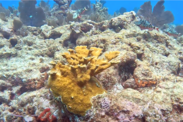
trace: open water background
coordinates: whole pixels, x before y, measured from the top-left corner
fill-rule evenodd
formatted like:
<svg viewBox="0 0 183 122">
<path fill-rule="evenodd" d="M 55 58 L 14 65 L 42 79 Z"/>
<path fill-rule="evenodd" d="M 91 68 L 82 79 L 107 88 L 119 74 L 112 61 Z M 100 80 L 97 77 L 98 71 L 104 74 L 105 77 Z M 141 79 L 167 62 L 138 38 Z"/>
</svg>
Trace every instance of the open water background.
<svg viewBox="0 0 183 122">
<path fill-rule="evenodd" d="M 106 6 L 108 9 L 109 14 L 113 15 L 115 11 L 120 9 L 122 7 L 126 8 L 127 11 L 131 11 L 135 8 L 140 8 L 140 6 L 147 0 L 106 0 L 105 8 Z M 168 10 L 172 12 L 175 18 L 173 24 L 179 25 L 183 24 L 183 0 L 165 0 L 164 7 L 165 5 L 165 10 Z M 0 3 L 6 8 L 8 8 L 8 6 L 13 6 L 17 8 L 20 0 L 5 0 L 7 1 L 0 0 Z M 159 0 L 150 0 L 153 7 L 157 2 Z M 55 3 L 53 0 L 49 0 L 51 2 L 49 2 L 51 6 Z M 89 0 L 92 2 L 90 3 L 95 3 L 95 0 Z M 37 1 L 39 5 L 40 0 L 37 0 Z M 75 0 L 72 1 L 73 4 Z"/>
</svg>

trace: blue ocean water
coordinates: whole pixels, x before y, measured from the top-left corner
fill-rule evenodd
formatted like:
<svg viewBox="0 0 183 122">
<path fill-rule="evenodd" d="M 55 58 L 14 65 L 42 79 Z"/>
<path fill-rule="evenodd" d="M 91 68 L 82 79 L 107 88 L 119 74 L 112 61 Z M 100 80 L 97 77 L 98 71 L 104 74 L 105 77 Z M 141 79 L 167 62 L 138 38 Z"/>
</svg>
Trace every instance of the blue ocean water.
<svg viewBox="0 0 183 122">
<path fill-rule="evenodd" d="M 131 11 L 135 9 L 133 8 L 140 8 L 141 5 L 145 2 L 150 1 L 148 0 L 106 0 L 105 8 L 106 6 L 108 9 L 108 13 L 112 15 L 114 14 L 114 12 L 118 10 L 122 7 L 126 8 L 127 11 Z M 175 0 L 169 1 L 171 0 L 165 0 L 164 7 L 165 5 L 165 10 L 171 11 L 173 14 L 175 19 L 173 23 L 174 24 L 178 25 L 183 24 L 183 18 L 182 14 L 183 8 L 183 1 L 181 0 Z M 8 0 L 4 1 L 0 1 L 1 4 L 6 8 L 8 8 L 8 6 L 13 6 L 17 8 L 18 6 L 18 4 L 20 0 L 16 0 L 12 1 L 11 0 Z M 152 5 L 152 7 L 159 1 L 157 0 L 150 0 Z M 50 5 L 52 6 L 55 2 L 53 0 L 49 0 Z M 95 3 L 96 0 L 89 0 L 92 2 L 90 3 Z M 38 4 L 40 1 L 41 0 L 37 0 Z M 71 2 L 73 3 L 76 1 L 74 0 Z M 48 0 L 44 0 L 46 1 Z"/>
</svg>

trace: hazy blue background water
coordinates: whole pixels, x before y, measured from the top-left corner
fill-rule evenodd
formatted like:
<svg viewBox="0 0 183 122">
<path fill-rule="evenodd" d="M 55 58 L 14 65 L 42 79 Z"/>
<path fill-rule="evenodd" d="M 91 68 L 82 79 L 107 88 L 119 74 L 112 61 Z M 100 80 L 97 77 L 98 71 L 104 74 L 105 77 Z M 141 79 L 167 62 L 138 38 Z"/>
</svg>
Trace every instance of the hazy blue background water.
<svg viewBox="0 0 183 122">
<path fill-rule="evenodd" d="M 108 9 L 109 14 L 112 14 L 113 15 L 115 11 L 121 9 L 119 8 L 124 7 L 128 10 L 126 11 L 130 11 L 134 9 L 135 7 L 140 8 L 141 5 L 145 2 L 147 1 L 145 0 L 127 0 L 129 1 L 125 0 L 106 0 L 105 8 L 106 6 Z M 176 0 L 172 1 L 168 0 L 165 0 L 164 7 L 165 5 L 165 10 L 168 10 L 172 12 L 175 18 L 174 22 L 172 23 L 177 24 L 183 24 L 183 0 Z M 8 0 L 4 1 L 0 1 L 0 4 L 1 2 L 3 6 L 7 8 L 9 6 L 19 7 L 18 6 L 18 4 L 20 0 L 16 0 L 12 1 L 11 0 Z M 158 0 L 151 0 L 152 7 L 153 6 L 157 3 Z M 52 6 L 55 2 L 52 0 L 50 0 L 50 5 Z M 89 0 L 92 2 L 90 3 L 95 3 L 95 0 Z M 37 0 L 39 4 L 39 2 L 41 0 Z M 73 0 L 74 3 L 75 0 Z M 44 0 L 46 1 L 48 0 Z"/>
</svg>

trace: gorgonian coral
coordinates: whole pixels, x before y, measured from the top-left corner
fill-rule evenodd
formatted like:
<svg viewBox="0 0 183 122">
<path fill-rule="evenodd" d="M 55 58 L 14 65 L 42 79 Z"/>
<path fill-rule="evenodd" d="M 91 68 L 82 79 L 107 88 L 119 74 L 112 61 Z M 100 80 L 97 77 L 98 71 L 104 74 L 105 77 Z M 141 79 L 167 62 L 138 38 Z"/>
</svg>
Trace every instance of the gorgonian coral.
<svg viewBox="0 0 183 122">
<path fill-rule="evenodd" d="M 164 11 L 165 7 L 163 4 L 164 4 L 164 0 L 160 0 L 154 7 L 152 12 L 152 6 L 150 1 L 144 3 L 141 7 L 137 14 L 140 15 L 141 15 L 148 21 L 153 25 L 159 27 L 164 26 L 162 25 L 170 23 L 174 21 L 174 17 L 171 11 Z"/>
</svg>

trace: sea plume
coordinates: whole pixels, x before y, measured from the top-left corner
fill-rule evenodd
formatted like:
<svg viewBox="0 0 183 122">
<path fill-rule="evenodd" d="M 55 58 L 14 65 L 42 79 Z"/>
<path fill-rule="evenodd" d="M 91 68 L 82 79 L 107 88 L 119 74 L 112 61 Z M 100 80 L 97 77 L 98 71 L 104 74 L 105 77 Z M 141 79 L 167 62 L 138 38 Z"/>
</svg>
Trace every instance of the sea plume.
<svg viewBox="0 0 183 122">
<path fill-rule="evenodd" d="M 170 23 L 174 21 L 174 17 L 171 11 L 163 11 L 165 10 L 165 6 L 162 4 L 164 4 L 164 0 L 162 0 L 158 1 L 158 2 L 154 7 L 152 12 L 152 6 L 150 1 L 144 3 L 141 7 L 137 14 L 138 15 L 142 16 L 153 25 L 159 27 L 164 26 L 162 25 Z"/>
</svg>

